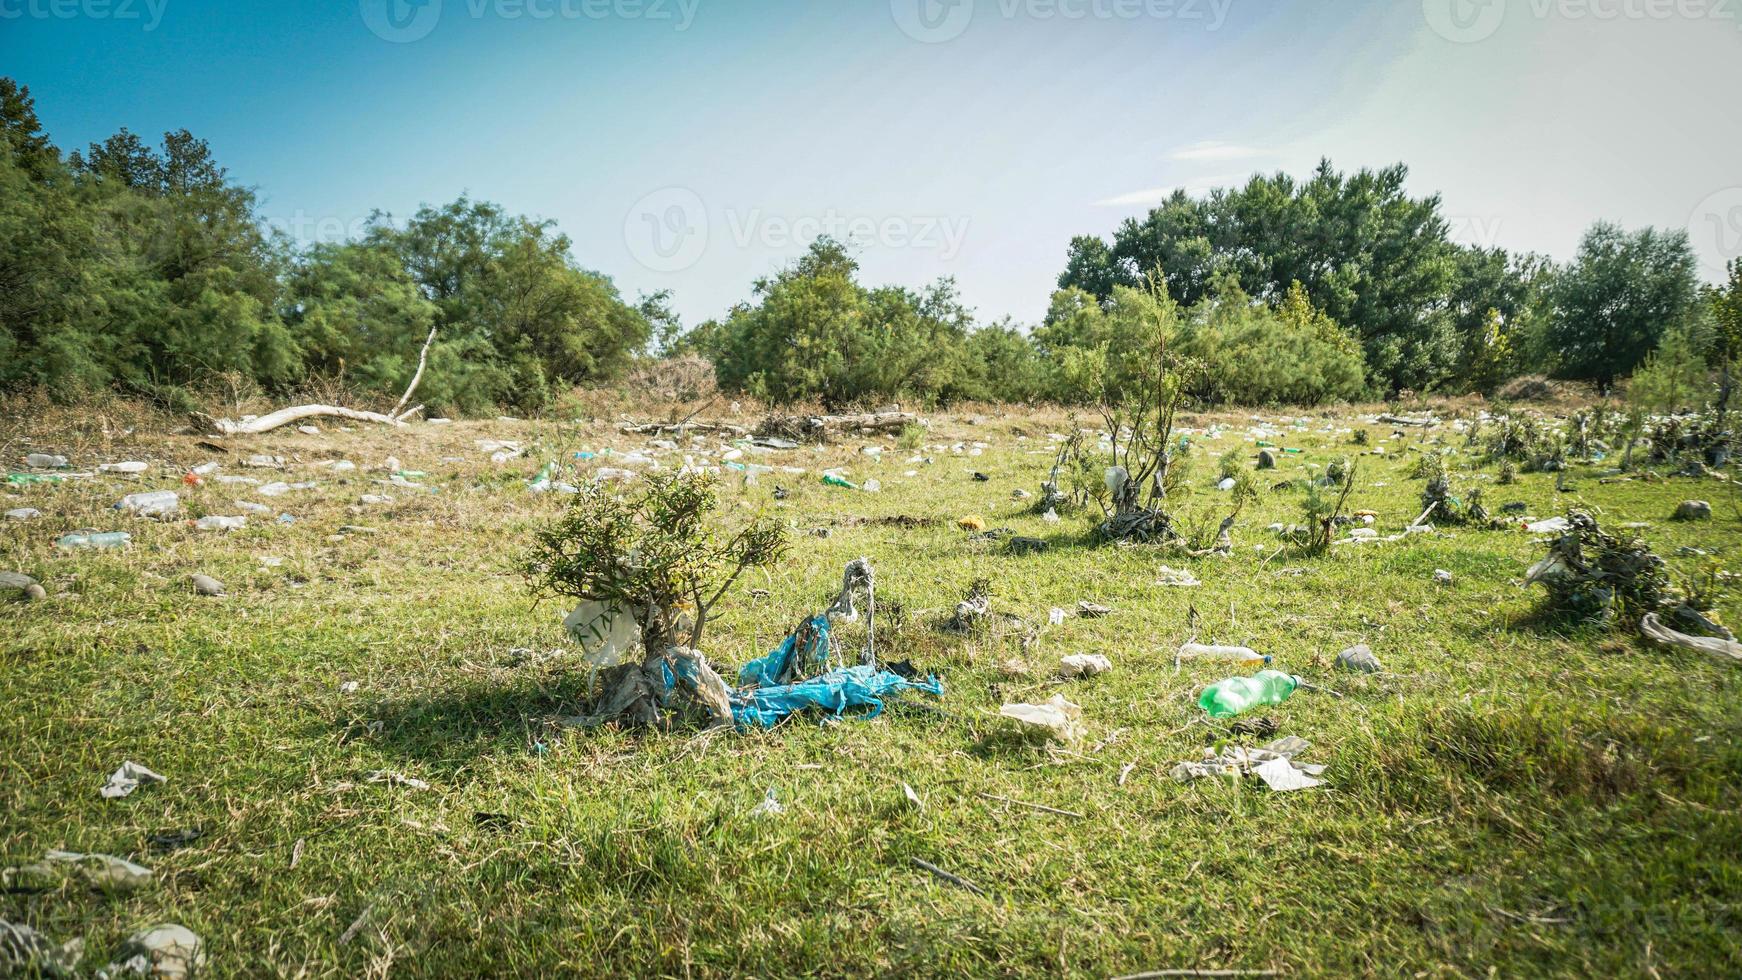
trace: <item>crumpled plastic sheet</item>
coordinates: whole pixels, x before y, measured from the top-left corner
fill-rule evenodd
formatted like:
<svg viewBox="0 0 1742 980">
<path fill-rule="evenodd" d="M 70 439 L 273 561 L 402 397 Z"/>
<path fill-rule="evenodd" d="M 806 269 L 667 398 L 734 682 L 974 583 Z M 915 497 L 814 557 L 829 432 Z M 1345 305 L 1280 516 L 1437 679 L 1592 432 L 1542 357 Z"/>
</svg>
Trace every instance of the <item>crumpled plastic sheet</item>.
<svg viewBox="0 0 1742 980">
<path fill-rule="evenodd" d="M 741 670 L 738 678 L 740 686 L 774 687 L 787 683 L 806 667 L 826 667 L 830 649 L 830 624 L 827 614 L 818 614 L 810 619 L 807 624 L 785 638 L 779 647 L 762 657 L 748 663 Z M 809 641 L 802 652 L 803 662 L 799 646 L 807 634 Z"/>
<path fill-rule="evenodd" d="M 1260 748 L 1233 746 L 1227 748 L 1218 756 L 1207 753 L 1203 760 L 1179 762 L 1170 773 L 1176 781 L 1186 782 L 1199 778 L 1218 776 L 1257 775 L 1274 791 L 1284 792 L 1321 786 L 1324 781 L 1315 778 L 1323 773 L 1325 765 L 1295 763 L 1294 757 L 1310 748 L 1310 742 L 1295 736 L 1286 736 Z"/>
<path fill-rule="evenodd" d="M 124 762 L 115 772 L 110 775 L 107 784 L 99 791 L 104 798 L 121 798 L 130 795 L 143 784 L 148 782 L 159 783 L 167 782 L 165 778 L 144 766 L 128 760 Z"/>
<path fill-rule="evenodd" d="M 891 671 L 865 665 L 838 668 L 804 681 L 761 687 L 747 687 L 726 692 L 735 725 L 742 730 L 755 727 L 771 728 L 793 713 L 808 709 L 820 709 L 828 719 L 840 719 L 851 708 L 870 708 L 857 717 L 868 721 L 881 713 L 884 698 L 910 690 L 920 691 L 938 696 L 943 694 L 943 682 L 935 677 L 922 681 L 906 679 Z M 693 660 L 678 660 L 675 671 L 669 662 L 662 666 L 666 693 L 668 697 L 681 678 L 693 686 L 698 683 Z"/>
</svg>

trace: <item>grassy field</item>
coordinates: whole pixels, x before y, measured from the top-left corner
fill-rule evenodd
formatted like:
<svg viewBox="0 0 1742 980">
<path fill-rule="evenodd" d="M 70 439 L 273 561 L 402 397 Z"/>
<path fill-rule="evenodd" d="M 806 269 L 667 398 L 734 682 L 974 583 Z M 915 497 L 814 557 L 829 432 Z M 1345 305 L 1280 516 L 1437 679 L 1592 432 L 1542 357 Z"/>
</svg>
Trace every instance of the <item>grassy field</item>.
<svg viewBox="0 0 1742 980">
<path fill-rule="evenodd" d="M 129 933 L 166 920 L 205 936 L 214 976 L 559 975 L 603 976 L 1116 975 L 1164 969 L 1233 969 L 1301 976 L 1735 975 L 1741 972 L 1742 670 L 1533 615 L 1542 596 L 1521 578 L 1541 549 L 1525 531 L 1455 530 L 1308 559 L 1282 551 L 1265 525 L 1299 520 L 1301 491 L 1267 488 L 1352 448 L 1347 427 L 1368 427 L 1387 455 L 1363 457 L 1351 507 L 1377 511 L 1380 531 L 1396 531 L 1420 510 L 1412 447 L 1444 438 L 1461 482 L 1492 474 L 1448 428 L 1403 437 L 1351 417 L 1278 424 L 1291 454 L 1238 528 L 1233 558 L 1181 559 L 1154 548 L 1095 546 L 1087 516 L 1043 524 L 1010 491 L 1039 489 L 1061 417 L 935 414 L 923 466 L 886 438 L 768 456 L 809 474 L 724 481 L 729 520 L 767 509 L 791 522 L 797 544 L 782 568 L 747 576 L 709 632 L 707 653 L 735 669 L 827 602 L 848 559 L 868 555 L 878 571 L 880 650 L 944 677 L 942 711 L 893 706 L 877 719 L 721 737 L 558 730 L 551 719 L 578 711 L 589 679 L 551 604 L 534 608 L 511 565 L 563 500 L 525 490 L 539 463 L 584 448 L 646 446 L 607 427 L 500 421 L 232 440 L 228 455 L 201 448 L 194 436 L 0 432 L 9 464 L 29 450 L 69 451 L 79 469 L 116 458 L 152 461 L 152 473 L 29 487 L 0 499 L 44 517 L 0 524 L 0 567 L 40 578 L 49 601 L 0 604 L 0 863 L 25 864 L 53 847 L 126 856 L 157 871 L 157 883 L 126 895 L 101 895 L 78 883 L 0 894 L 0 918 L 87 943 L 86 967 L 101 966 Z M 1327 767 L 1323 788 L 1276 795 L 1256 781 L 1172 781 L 1171 767 L 1232 736 L 1194 705 L 1216 667 L 1172 665 L 1195 606 L 1200 640 L 1250 644 L 1343 698 L 1305 690 L 1266 713 Z M 1490 507 L 1516 499 L 1541 518 L 1584 505 L 1606 522 L 1650 521 L 1647 538 L 1681 572 L 1696 567 L 1676 549 L 1696 545 L 1731 561 L 1742 543 L 1735 491 L 1726 482 L 1680 478 L 1604 485 L 1579 466 L 1562 493 L 1548 474 L 1485 488 Z M 297 521 L 257 517 L 232 534 L 117 517 L 108 507 L 136 488 L 180 487 L 188 515 L 235 514 L 248 486 L 179 487 L 184 468 L 216 458 L 227 473 L 320 484 L 266 501 Z M 1084 708 L 1086 737 L 1062 750 L 1009 737 L 996 708 L 1061 692 Z M 937 629 L 972 581 L 990 579 L 994 609 L 1042 628 L 1026 653 L 1008 624 L 965 636 Z M 1188 515 L 1219 507 L 1214 457 L 1252 440 L 1243 414 L 1220 439 L 1198 439 Z M 335 458 L 375 466 L 391 452 L 440 490 L 429 496 L 306 465 Z M 1051 542 L 1044 554 L 1013 557 L 953 526 L 966 513 Z M 132 531 L 130 551 L 58 553 L 53 540 L 81 526 Z M 168 777 L 120 801 L 98 795 L 108 773 L 130 758 Z M 1052 681 L 1058 656 L 1104 652 L 1115 669 L 1089 681 Z M 1334 670 L 1338 650 L 1368 642 L 1387 668 L 1373 677 Z M 480 437 L 528 441 L 535 458 L 494 465 L 473 444 Z M 1113 607 L 1112 615 L 1046 627 L 1048 610 L 1087 599 Z M 883 484 L 876 495 L 819 485 L 828 464 Z M 287 475 L 241 470 L 235 462 L 256 451 L 289 457 Z M 1714 503 L 1710 524 L 1667 519 L 1687 497 Z M 1195 570 L 1201 588 L 1156 587 L 1161 564 Z M 911 858 L 944 867 L 988 892 L 979 896 L 929 876 Z M 192 828 L 203 836 L 172 852 L 153 847 L 152 835 Z M 196 571 L 227 584 L 223 599 L 192 594 Z M 379 769 L 427 781 L 427 790 L 366 780 Z M 751 814 L 771 788 L 786 810 L 773 818 Z M 987 799 L 983 794 L 1073 811 L 1077 818 Z M 393 505 L 358 507 L 359 495 L 382 491 Z"/>
</svg>

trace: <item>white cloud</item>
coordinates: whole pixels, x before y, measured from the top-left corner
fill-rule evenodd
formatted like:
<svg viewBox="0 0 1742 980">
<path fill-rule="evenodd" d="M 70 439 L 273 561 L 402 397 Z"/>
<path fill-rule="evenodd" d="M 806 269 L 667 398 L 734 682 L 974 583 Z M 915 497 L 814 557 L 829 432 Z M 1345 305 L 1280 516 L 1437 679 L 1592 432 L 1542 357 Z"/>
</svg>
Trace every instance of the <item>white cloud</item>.
<svg viewBox="0 0 1742 980">
<path fill-rule="evenodd" d="M 1213 140 L 1207 140 L 1176 149 L 1169 155 L 1170 159 L 1177 161 L 1221 161 L 1247 159 L 1265 156 L 1265 150 Z"/>
<path fill-rule="evenodd" d="M 1194 178 L 1181 184 L 1134 191 L 1094 202 L 1094 206 L 1106 207 L 1154 206 L 1163 202 L 1177 190 L 1182 190 L 1191 196 L 1201 196 L 1217 188 L 1229 188 L 1243 185 L 1247 178 L 1242 174 L 1227 173 Z"/>
<path fill-rule="evenodd" d="M 1095 206 L 1117 207 L 1122 206 L 1151 206 L 1159 204 L 1170 196 L 1176 188 L 1170 186 L 1136 191 L 1093 202 Z"/>
</svg>

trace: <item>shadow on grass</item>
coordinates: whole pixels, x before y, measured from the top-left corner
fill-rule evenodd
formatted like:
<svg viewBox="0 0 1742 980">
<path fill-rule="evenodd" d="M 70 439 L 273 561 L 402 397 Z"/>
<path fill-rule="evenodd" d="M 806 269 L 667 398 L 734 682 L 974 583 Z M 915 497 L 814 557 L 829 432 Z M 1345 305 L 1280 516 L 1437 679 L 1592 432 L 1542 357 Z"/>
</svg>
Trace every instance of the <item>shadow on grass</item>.
<svg viewBox="0 0 1742 980">
<path fill-rule="evenodd" d="M 587 700 L 587 672 L 578 670 L 572 674 L 541 681 L 532 677 L 501 683 L 480 681 L 410 699 L 386 702 L 368 715 L 373 722 L 358 735 L 356 740 L 377 746 L 390 753 L 419 760 L 434 767 L 458 768 L 481 756 L 531 753 L 546 736 L 549 718 L 577 713 Z"/>
</svg>

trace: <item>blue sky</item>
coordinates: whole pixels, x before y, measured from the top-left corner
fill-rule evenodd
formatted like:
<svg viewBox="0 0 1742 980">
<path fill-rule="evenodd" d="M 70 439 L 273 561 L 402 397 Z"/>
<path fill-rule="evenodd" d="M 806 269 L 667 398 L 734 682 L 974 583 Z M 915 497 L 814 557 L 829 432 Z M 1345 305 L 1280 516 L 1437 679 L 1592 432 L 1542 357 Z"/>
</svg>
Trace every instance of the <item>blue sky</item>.
<svg viewBox="0 0 1742 980">
<path fill-rule="evenodd" d="M 306 5 L 233 0 L 0 0 L 0 71 L 32 87 L 44 122 L 63 149 L 79 148 L 124 126 L 150 137 L 181 126 L 208 140 L 235 180 L 258 188 L 265 217 L 305 239 L 341 237 L 378 208 L 400 215 L 468 193 L 559 223 L 583 264 L 611 275 L 627 295 L 670 288 L 686 324 L 720 314 L 821 230 L 857 240 L 867 282 L 918 285 L 948 274 L 983 318 L 1038 319 L 1074 233 L 1106 234 L 1174 186 L 1198 191 L 1260 170 L 1304 173 L 1323 155 L 1343 169 L 1407 162 L 1415 192 L 1440 192 L 1459 239 L 1567 257 L 1593 219 L 1690 228 L 1709 277 L 1742 247 L 1742 0 L 842 0 L 338 0 Z"/>
</svg>

